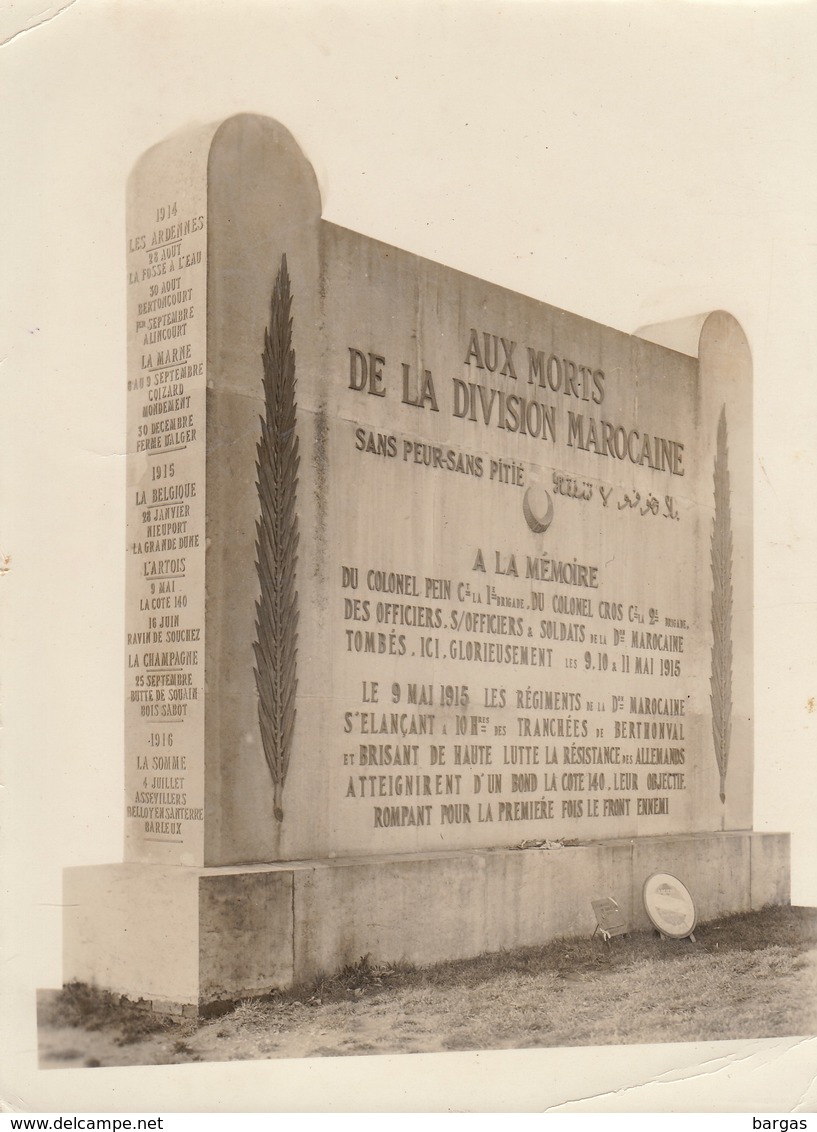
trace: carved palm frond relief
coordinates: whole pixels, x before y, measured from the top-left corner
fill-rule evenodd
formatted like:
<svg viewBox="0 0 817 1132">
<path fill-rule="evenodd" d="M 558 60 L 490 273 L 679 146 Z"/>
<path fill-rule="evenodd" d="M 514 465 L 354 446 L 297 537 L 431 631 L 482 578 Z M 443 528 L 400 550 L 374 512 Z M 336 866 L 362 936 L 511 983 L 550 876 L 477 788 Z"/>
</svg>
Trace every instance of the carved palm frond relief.
<svg viewBox="0 0 817 1132">
<path fill-rule="evenodd" d="M 274 812 L 277 822 L 283 819 L 282 794 L 291 755 L 297 685 L 298 599 L 295 583 L 299 534 L 296 507 L 299 461 L 295 395 L 295 355 L 292 346 L 291 293 L 286 256 L 283 256 L 272 294 L 269 326 L 265 333 L 265 346 L 262 357 L 265 415 L 261 417 L 261 435 L 257 445 L 256 467 L 260 512 L 256 525 L 256 565 L 261 593 L 256 605 L 255 676 L 258 693 L 259 722 L 264 753 L 274 783 Z"/>
<path fill-rule="evenodd" d="M 716 758 L 720 774 L 720 799 L 725 803 L 725 784 L 731 736 L 732 695 L 732 545 L 726 414 L 724 405 L 719 418 L 714 469 L 714 486 L 715 506 L 711 539 L 712 605 L 711 695 L 712 731 Z"/>
</svg>

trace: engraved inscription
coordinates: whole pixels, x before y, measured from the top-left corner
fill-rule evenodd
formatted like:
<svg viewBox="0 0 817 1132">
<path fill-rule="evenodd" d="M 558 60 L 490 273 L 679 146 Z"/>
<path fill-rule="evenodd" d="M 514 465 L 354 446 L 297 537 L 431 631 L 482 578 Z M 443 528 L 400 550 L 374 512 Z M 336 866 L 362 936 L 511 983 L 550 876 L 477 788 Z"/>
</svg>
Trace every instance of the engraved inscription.
<svg viewBox="0 0 817 1132">
<path fill-rule="evenodd" d="M 164 203 L 140 199 L 129 214 L 128 261 L 128 439 L 126 677 L 126 841 L 130 855 L 151 860 L 192 860 L 200 847 L 203 823 L 204 617 L 203 599 L 205 507 L 204 475 L 206 243 L 205 209 L 180 204 L 182 197 L 169 192 Z"/>
</svg>

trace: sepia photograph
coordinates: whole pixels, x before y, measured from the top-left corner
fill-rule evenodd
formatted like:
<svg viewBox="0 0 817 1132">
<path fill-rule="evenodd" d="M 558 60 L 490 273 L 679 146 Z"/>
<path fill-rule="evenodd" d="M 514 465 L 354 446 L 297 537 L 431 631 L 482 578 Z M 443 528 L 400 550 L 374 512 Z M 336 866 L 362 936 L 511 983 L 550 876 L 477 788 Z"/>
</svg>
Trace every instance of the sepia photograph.
<svg viewBox="0 0 817 1132">
<path fill-rule="evenodd" d="M 46 10 L 17 3 L 3 14 L 6 259 L 3 338 L 2 711 L 3 1025 L 0 1112 L 813 1112 L 817 1103 L 817 881 L 815 729 L 815 392 L 817 11 L 813 5 L 390 0 L 325 3 L 78 0 Z"/>
</svg>

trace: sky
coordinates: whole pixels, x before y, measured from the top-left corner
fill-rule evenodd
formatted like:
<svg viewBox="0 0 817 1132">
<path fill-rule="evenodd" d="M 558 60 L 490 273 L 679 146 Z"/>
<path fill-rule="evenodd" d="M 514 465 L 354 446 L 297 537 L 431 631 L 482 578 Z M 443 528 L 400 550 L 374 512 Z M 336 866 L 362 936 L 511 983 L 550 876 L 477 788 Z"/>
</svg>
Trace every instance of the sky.
<svg viewBox="0 0 817 1132">
<path fill-rule="evenodd" d="M 648 324 L 724 308 L 740 320 L 751 345 L 755 370 L 756 708 L 755 829 L 792 831 L 792 901 L 817 904 L 817 858 L 811 810 L 817 793 L 816 727 L 815 482 L 817 238 L 817 9 L 814 4 L 519 2 L 248 2 L 244 0 L 75 0 L 67 6 L 9 2 L 0 14 L 4 234 L 0 334 L 2 700 L 6 917 L 6 1017 L 17 1019 L 14 1079 L 25 1107 L 88 1107 L 82 1074 L 37 1074 L 33 1068 L 31 991 L 60 981 L 61 869 L 121 860 L 125 422 L 125 180 L 142 151 L 173 132 L 246 110 L 276 117 L 292 132 L 316 170 L 326 219 L 627 332 Z M 794 1089 L 803 1093 L 798 1049 L 772 1046 L 734 1057 L 756 1077 L 786 1053 Z M 641 1081 L 642 1103 L 685 1104 L 666 1075 Z M 257 1068 L 235 1067 L 251 1099 L 267 1097 L 270 1078 Z M 124 1106 L 140 1089 L 126 1071 L 111 1071 Z M 587 1075 L 578 1090 L 541 1094 L 536 1104 L 591 1095 Z M 323 1065 L 330 1096 L 341 1096 L 349 1076 Z M 553 1068 L 555 1053 L 514 1055 L 526 1065 Z M 186 1107 L 167 1070 L 158 1095 Z M 393 1088 L 409 1070 L 391 1066 Z M 520 1084 L 520 1067 L 502 1078 Z M 573 1081 L 565 1067 L 552 1080 Z"/>
</svg>

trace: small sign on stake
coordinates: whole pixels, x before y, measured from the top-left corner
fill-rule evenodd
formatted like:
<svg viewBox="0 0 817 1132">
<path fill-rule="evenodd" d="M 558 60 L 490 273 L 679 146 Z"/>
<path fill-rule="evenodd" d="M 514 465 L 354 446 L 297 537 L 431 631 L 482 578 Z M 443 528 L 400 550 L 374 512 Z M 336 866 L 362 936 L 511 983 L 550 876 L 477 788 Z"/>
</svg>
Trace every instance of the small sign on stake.
<svg viewBox="0 0 817 1132">
<path fill-rule="evenodd" d="M 627 934 L 627 926 L 622 914 L 615 900 L 609 897 L 593 899 L 591 903 L 596 916 L 597 924 L 593 936 L 600 930 L 604 942 L 609 943 L 610 937 Z"/>
</svg>

